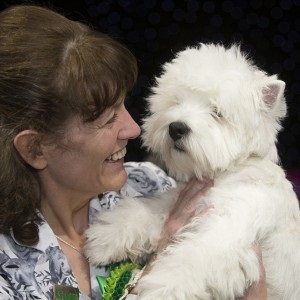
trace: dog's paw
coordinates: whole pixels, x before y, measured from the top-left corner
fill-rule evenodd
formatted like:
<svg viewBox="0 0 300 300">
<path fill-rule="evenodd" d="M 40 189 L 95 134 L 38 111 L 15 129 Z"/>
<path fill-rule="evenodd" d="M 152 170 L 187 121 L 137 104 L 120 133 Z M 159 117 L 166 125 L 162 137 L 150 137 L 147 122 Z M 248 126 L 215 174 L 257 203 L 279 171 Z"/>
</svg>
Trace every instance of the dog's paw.
<svg viewBox="0 0 300 300">
<path fill-rule="evenodd" d="M 86 238 L 85 253 L 90 262 L 95 265 L 106 265 L 118 261 L 129 259 L 136 262 L 144 261 L 149 254 L 155 249 L 161 230 L 164 219 L 156 214 L 152 214 L 144 203 L 139 199 L 125 199 L 122 204 L 111 211 L 100 212 L 95 222 L 86 232 Z"/>
<path fill-rule="evenodd" d="M 119 231 L 118 227 L 113 224 L 108 224 L 98 219 L 97 223 L 93 224 L 86 232 L 86 243 L 84 249 L 85 254 L 91 264 L 98 266 L 100 265 L 102 266 L 107 265 L 114 262 L 121 261 L 127 258 L 125 248 L 122 244 L 123 240 L 118 238 Z"/>
</svg>

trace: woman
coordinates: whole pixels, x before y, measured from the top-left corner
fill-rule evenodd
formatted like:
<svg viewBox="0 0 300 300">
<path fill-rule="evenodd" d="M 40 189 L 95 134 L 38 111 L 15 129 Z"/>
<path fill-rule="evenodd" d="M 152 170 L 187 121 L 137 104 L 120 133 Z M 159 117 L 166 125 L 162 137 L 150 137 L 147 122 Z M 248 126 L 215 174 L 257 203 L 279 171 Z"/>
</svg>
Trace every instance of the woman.
<svg viewBox="0 0 300 300">
<path fill-rule="evenodd" d="M 67 19 L 61 15 L 50 10 L 35 6 L 14 6 L 0 13 L 0 145 L 1 149 L 0 168 L 0 204 L 0 291 L 1 299 L 53 299 L 61 292 L 67 291 L 71 294 L 78 294 L 80 299 L 100 299 L 100 292 L 96 279 L 97 275 L 105 275 L 107 270 L 90 266 L 82 251 L 85 240 L 84 232 L 98 210 L 110 208 L 124 195 L 136 196 L 149 195 L 156 191 L 163 191 L 175 186 L 175 182 L 160 169 L 149 163 L 128 163 L 124 168 L 123 161 L 128 141 L 140 135 L 140 129 L 127 112 L 124 103 L 126 95 L 134 85 L 137 75 L 137 65 L 134 56 L 124 47 L 116 41 L 79 23 Z M 183 195 L 180 200 L 195 202 L 206 191 L 195 181 L 189 185 L 194 192 Z M 192 214 L 187 214 L 175 223 L 178 227 L 190 218 Z M 151 188 L 146 185 L 150 181 L 155 183 Z M 162 236 L 162 245 L 167 239 Z M 177 231 L 172 227 L 172 233 Z"/>
</svg>

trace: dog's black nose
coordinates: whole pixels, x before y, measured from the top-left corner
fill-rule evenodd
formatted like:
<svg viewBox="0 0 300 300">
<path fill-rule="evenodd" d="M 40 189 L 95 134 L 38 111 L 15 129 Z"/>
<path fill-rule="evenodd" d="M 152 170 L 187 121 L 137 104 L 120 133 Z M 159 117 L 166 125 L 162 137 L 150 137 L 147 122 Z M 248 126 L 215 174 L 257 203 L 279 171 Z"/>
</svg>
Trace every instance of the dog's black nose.
<svg viewBox="0 0 300 300">
<path fill-rule="evenodd" d="M 179 140 L 180 139 L 189 133 L 191 129 L 185 123 L 181 122 L 173 122 L 169 124 L 169 134 L 171 138 L 175 141 Z"/>
</svg>

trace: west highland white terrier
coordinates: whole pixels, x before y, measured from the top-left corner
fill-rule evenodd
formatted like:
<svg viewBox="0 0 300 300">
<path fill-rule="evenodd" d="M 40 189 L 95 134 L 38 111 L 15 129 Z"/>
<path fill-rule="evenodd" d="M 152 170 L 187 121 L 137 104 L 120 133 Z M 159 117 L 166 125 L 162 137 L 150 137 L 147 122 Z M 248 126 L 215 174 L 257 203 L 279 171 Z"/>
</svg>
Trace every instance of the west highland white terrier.
<svg viewBox="0 0 300 300">
<path fill-rule="evenodd" d="M 207 214 L 196 217 L 178 233 L 177 241 L 168 246 L 158 257 L 149 273 L 141 278 L 137 286 L 140 299 L 155 300 L 238 299 L 252 283 L 258 281 L 260 272 L 258 259 L 253 244 L 260 244 L 267 278 L 268 299 L 300 300 L 300 222 L 299 205 L 291 183 L 286 178 L 285 173 L 279 165 L 276 146 L 277 134 L 281 127 L 281 120 L 286 116 L 286 105 L 284 95 L 285 83 L 274 75 L 270 76 L 253 64 L 237 45 L 226 48 L 221 45 L 201 44 L 178 53 L 174 59 L 164 65 L 162 74 L 158 77 L 149 97 L 149 116 L 145 117 L 143 139 L 145 147 L 162 158 L 170 175 L 181 181 L 186 181 L 193 177 L 213 179 L 214 184 L 205 196 L 205 203 L 212 207 Z M 126 199 L 114 210 L 100 213 L 96 222 L 87 232 L 86 252 L 91 262 L 97 265 L 105 265 L 128 258 L 139 261 L 155 250 L 164 223 L 177 198 L 179 188 L 150 199 Z"/>
</svg>

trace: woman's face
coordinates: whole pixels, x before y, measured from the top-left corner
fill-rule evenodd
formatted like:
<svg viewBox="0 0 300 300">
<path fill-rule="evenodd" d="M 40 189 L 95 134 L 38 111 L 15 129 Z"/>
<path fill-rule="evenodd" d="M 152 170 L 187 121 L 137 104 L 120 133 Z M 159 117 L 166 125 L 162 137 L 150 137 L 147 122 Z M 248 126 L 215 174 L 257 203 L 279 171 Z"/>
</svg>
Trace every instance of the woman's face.
<svg viewBox="0 0 300 300">
<path fill-rule="evenodd" d="M 77 118 L 72 119 L 67 128 L 65 144 L 67 149 L 51 146 L 46 146 L 44 151 L 47 162 L 47 167 L 41 173 L 42 184 L 44 184 L 56 187 L 63 192 L 69 192 L 73 195 L 79 195 L 91 197 L 103 192 L 108 191 L 119 190 L 125 183 L 127 176 L 123 166 L 128 140 L 135 138 L 140 134 L 140 128 L 134 121 L 129 114 L 124 105 L 124 100 L 114 106 L 108 109 L 96 120 L 90 123 L 83 123 Z"/>
</svg>

